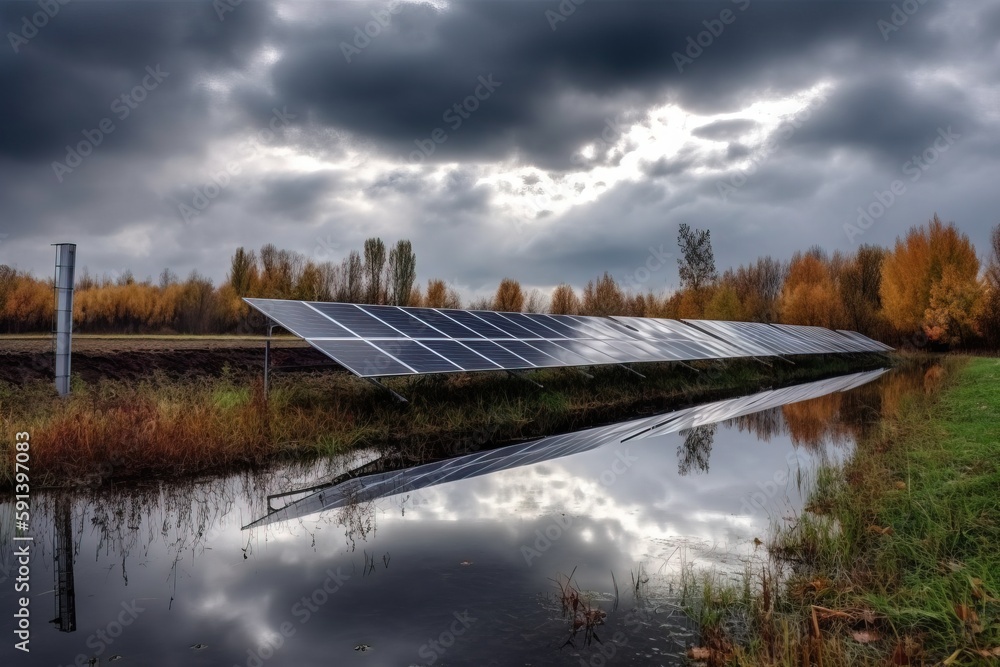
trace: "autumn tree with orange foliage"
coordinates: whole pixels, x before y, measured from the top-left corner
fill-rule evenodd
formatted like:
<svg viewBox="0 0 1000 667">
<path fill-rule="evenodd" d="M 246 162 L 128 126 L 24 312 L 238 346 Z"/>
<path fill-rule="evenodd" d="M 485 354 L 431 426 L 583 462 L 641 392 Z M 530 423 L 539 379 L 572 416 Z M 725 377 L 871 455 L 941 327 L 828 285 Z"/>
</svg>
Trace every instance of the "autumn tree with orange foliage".
<svg viewBox="0 0 1000 667">
<path fill-rule="evenodd" d="M 430 308 L 461 308 L 461 301 L 458 294 L 454 289 L 449 289 L 445 281 L 438 279 L 429 279 L 423 301 L 423 305 Z"/>
<path fill-rule="evenodd" d="M 888 252 L 883 248 L 867 244 L 859 247 L 856 253 L 848 259 L 840 274 L 839 289 L 842 303 L 847 320 L 845 326 L 868 336 L 882 337 L 886 333 L 880 291 L 882 279 L 882 268 Z"/>
<path fill-rule="evenodd" d="M 555 287 L 550 298 L 550 303 L 549 312 L 553 314 L 575 315 L 580 313 L 581 307 L 581 303 L 579 299 L 571 286 L 565 283 L 562 283 Z"/>
<path fill-rule="evenodd" d="M 621 288 L 607 270 L 595 281 L 591 279 L 585 287 L 581 301 L 581 314 L 596 316 L 627 315 L 626 298 Z"/>
<path fill-rule="evenodd" d="M 990 240 L 990 255 L 984 276 L 984 286 L 983 305 L 978 320 L 978 327 L 988 344 L 994 349 L 1000 349 L 1000 224 L 992 229 Z"/>
<path fill-rule="evenodd" d="M 510 278 L 504 278 L 500 283 L 493 300 L 493 309 L 497 311 L 508 312 L 521 312 L 524 305 L 524 295 L 521 289 L 519 282 Z"/>
<path fill-rule="evenodd" d="M 880 293 L 885 314 L 890 323 L 900 332 L 923 331 L 930 339 L 944 343 L 964 342 L 973 332 L 974 319 L 982 303 L 983 289 L 979 281 L 979 262 L 972 244 L 967 235 L 960 233 L 954 223 L 944 224 L 936 214 L 927 226 L 911 227 L 905 238 L 897 239 L 894 250 L 885 259 Z"/>
<path fill-rule="evenodd" d="M 781 301 L 781 319 L 782 323 L 830 327 L 835 327 L 842 310 L 838 290 L 833 280 L 828 264 L 819 252 L 810 252 L 805 254 L 797 253 L 793 256 L 782 292 Z"/>
<path fill-rule="evenodd" d="M 0 265 L 0 322 L 4 322 L 6 331 L 10 333 L 19 333 L 51 330 L 54 316 L 54 297 L 52 281 L 37 280 L 27 273 L 21 273 L 6 265 Z"/>
</svg>

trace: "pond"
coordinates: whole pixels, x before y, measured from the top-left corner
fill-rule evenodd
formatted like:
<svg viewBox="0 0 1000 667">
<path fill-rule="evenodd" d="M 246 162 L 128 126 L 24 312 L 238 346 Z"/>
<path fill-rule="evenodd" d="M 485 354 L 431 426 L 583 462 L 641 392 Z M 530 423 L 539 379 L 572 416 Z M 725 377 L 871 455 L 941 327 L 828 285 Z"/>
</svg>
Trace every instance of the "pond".
<svg viewBox="0 0 1000 667">
<path fill-rule="evenodd" d="M 18 575 L 11 504 L 1 505 L 0 605 L 7 619 L 1 664 L 77 665 L 118 663 L 126 665 L 675 665 L 697 640 L 698 627 L 682 611 L 683 573 L 704 570 L 738 578 L 763 551 L 770 528 L 801 513 L 817 466 L 845 459 L 856 440 L 896 406 L 907 391 L 923 391 L 923 368 L 858 373 L 496 449 L 483 442 L 461 457 L 401 468 L 365 450 L 309 467 L 296 466 L 260 474 L 97 492 L 36 494 L 33 501 L 29 593 L 14 593 Z M 30 598 L 30 655 L 15 650 L 11 613 L 24 594 Z"/>
</svg>

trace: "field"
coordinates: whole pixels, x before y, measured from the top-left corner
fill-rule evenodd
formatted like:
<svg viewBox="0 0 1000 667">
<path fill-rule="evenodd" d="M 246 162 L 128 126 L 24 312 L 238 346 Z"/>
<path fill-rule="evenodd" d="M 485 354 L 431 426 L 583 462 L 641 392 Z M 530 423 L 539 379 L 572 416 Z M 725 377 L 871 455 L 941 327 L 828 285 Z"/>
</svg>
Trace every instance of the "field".
<svg viewBox="0 0 1000 667">
<path fill-rule="evenodd" d="M 158 371 L 175 378 L 193 375 L 220 376 L 224 368 L 244 372 L 262 372 L 265 338 L 258 336 L 155 336 L 87 335 L 73 336 L 72 372 L 86 383 L 95 383 L 101 380 L 137 380 Z M 23 336 L 0 336 L 0 383 L 20 384 L 53 379 L 53 344 L 51 335 L 27 335 Z M 291 337 L 276 337 L 271 340 L 276 364 L 315 364 L 330 361 L 302 341 Z"/>
</svg>

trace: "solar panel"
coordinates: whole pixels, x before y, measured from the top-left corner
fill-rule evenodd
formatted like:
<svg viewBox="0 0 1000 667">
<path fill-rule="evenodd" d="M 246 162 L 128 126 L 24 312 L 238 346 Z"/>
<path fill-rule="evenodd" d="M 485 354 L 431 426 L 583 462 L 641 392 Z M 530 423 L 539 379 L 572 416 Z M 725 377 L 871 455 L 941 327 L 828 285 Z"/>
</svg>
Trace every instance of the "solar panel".
<svg viewBox="0 0 1000 667">
<path fill-rule="evenodd" d="M 699 329 L 713 333 L 725 341 L 733 340 L 738 341 L 741 347 L 755 350 L 758 356 L 776 356 L 801 353 L 803 347 L 801 343 L 789 342 L 789 336 L 764 324 L 741 322 L 726 322 L 706 320 L 682 320 Z"/>
<path fill-rule="evenodd" d="M 380 320 L 362 310 L 359 306 L 353 304 L 333 303 L 309 303 L 309 305 L 339 324 L 345 329 L 364 339 L 381 338 L 396 338 L 401 337 L 401 332 L 391 327 Z M 326 337 L 336 337 L 331 335 Z"/>
<path fill-rule="evenodd" d="M 679 321 L 659 318 L 645 318 L 613 316 L 612 319 L 620 325 L 634 331 L 636 336 L 684 344 L 680 349 L 691 349 L 696 350 L 694 358 L 723 358 L 747 356 L 747 350 L 742 350 L 732 344 Z"/>
<path fill-rule="evenodd" d="M 501 368 L 508 370 L 526 369 L 536 367 L 532 363 L 514 354 L 508 350 L 499 346 L 496 342 L 483 340 L 471 340 L 469 341 L 463 341 L 463 345 L 476 352 L 495 363 Z"/>
<path fill-rule="evenodd" d="M 822 346 L 849 353 L 860 351 L 858 345 L 854 342 L 848 340 L 832 331 L 816 326 L 777 324 L 771 325 L 789 333 L 814 342 Z"/>
<path fill-rule="evenodd" d="M 253 305 L 264 314 L 290 332 L 302 338 L 322 337 L 355 337 L 351 333 L 329 318 L 303 302 L 297 301 L 269 300 L 260 299 L 254 301 Z"/>
<path fill-rule="evenodd" d="M 343 339 L 337 340 L 309 339 L 310 344 L 339 363 L 352 372 L 362 377 L 374 377 L 413 374 L 417 372 L 412 368 L 402 363 L 392 356 L 384 351 L 380 350 L 368 341 Z"/>
<path fill-rule="evenodd" d="M 578 360 L 574 362 L 565 363 L 554 357 L 523 341 L 515 340 L 499 340 L 497 344 L 520 357 L 526 360 L 536 367 L 553 367 L 586 364 L 586 361 Z"/>
<path fill-rule="evenodd" d="M 464 344 L 454 340 L 425 340 L 422 344 L 446 358 L 463 370 L 468 371 L 502 370 L 501 366 L 491 361 Z"/>
<path fill-rule="evenodd" d="M 520 339 L 537 337 L 533 332 L 518 325 L 500 313 L 487 311 L 473 311 L 474 315 L 500 330 L 510 335 L 510 337 Z"/>
<path fill-rule="evenodd" d="M 894 348 L 872 339 L 858 332 L 842 330 L 837 330 L 838 333 L 856 342 L 867 351 L 880 352 L 885 352 L 890 351 Z"/>
<path fill-rule="evenodd" d="M 397 307 L 391 306 L 380 306 L 362 305 L 361 309 L 403 334 L 412 338 L 440 338 L 447 339 L 452 337 L 435 328 L 423 320 Z"/>
<path fill-rule="evenodd" d="M 471 311 L 453 310 L 440 310 L 440 312 L 473 331 L 488 339 L 513 338 L 514 336 L 494 326 Z"/>
<path fill-rule="evenodd" d="M 428 308 L 407 308 L 406 311 L 435 329 L 454 339 L 475 338 L 481 338 L 483 337 L 461 324 L 454 319 L 447 316 L 447 311 L 440 311 Z"/>
<path fill-rule="evenodd" d="M 830 330 L 819 327 L 741 322 L 622 317 L 603 317 L 513 313 L 247 298 L 246 302 L 275 322 L 361 377 L 585 366 L 647 362 L 671 362 L 773 355 L 881 352 L 893 349 L 855 332 Z"/>
<path fill-rule="evenodd" d="M 417 341 L 408 340 L 373 341 L 375 346 L 398 360 L 418 373 L 422 374 L 456 372 L 463 369 L 449 361 L 436 352 L 426 347 Z"/>
</svg>

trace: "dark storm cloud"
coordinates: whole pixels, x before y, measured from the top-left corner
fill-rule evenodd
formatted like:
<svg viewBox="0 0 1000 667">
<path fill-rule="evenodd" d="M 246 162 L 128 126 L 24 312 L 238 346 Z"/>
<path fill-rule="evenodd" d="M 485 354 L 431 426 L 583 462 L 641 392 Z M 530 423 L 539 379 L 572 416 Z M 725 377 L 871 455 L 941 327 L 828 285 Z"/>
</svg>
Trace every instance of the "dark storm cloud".
<svg viewBox="0 0 1000 667">
<path fill-rule="evenodd" d="M 212 100 L 198 85 L 200 74 L 239 67 L 258 45 L 269 13 L 263 3 L 251 3 L 228 23 L 219 22 L 210 3 L 182 2 L 79 2 L 67 4 L 27 45 L 20 46 L 17 53 L 5 43 L 0 52 L 0 88 L 9 102 L 0 106 L 0 156 L 25 161 L 61 159 L 65 146 L 82 140 L 81 132 L 96 129 L 103 118 L 110 118 L 117 127 L 100 147 L 101 152 L 177 149 L 195 143 L 192 139 L 203 127 Z M 169 76 L 134 109 L 119 99 L 140 84 L 147 75 L 146 67 L 159 67 Z M 18 26 L 23 17 L 39 10 L 34 2 L 4 2 L 0 4 L 0 22 L 5 26 Z"/>
<path fill-rule="evenodd" d="M 933 86 L 920 85 L 903 71 L 890 74 L 854 80 L 838 88 L 789 140 L 790 145 L 804 145 L 811 150 L 820 147 L 849 148 L 873 153 L 877 158 L 898 164 L 916 151 L 922 151 L 935 137 L 939 128 L 953 127 L 957 133 L 975 133 L 978 129 L 977 111 L 963 88 L 952 83 L 939 83 Z"/>
<path fill-rule="evenodd" d="M 404 5 L 389 26 L 348 63 L 341 46 L 353 40 L 349 26 L 362 26 L 371 19 L 367 6 L 349 6 L 325 17 L 318 11 L 307 27 L 287 27 L 297 36 L 273 74 L 275 100 L 308 110 L 320 121 L 379 139 L 389 153 L 405 158 L 438 127 L 448 135 L 426 159 L 496 159 L 516 154 L 545 168 L 568 168 L 570 155 L 582 143 L 600 136 L 610 118 L 645 107 L 667 93 L 694 110 L 716 112 L 731 109 L 767 88 L 771 94 L 790 91 L 817 78 L 816 67 L 777 67 L 834 44 L 849 49 L 881 39 L 873 24 L 886 5 L 882 3 L 807 2 L 698 3 L 678 2 L 592 2 L 582 6 L 553 31 L 543 13 L 552 3 L 516 1 L 456 3 L 441 11 L 426 5 Z M 686 52 L 689 37 L 695 38 L 725 10 L 734 13 L 735 20 L 681 73 L 673 54 Z M 452 108 L 473 95 L 482 76 L 492 75 L 500 86 L 464 119 Z"/>
</svg>

